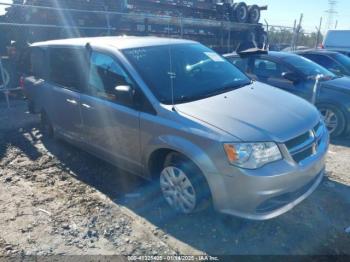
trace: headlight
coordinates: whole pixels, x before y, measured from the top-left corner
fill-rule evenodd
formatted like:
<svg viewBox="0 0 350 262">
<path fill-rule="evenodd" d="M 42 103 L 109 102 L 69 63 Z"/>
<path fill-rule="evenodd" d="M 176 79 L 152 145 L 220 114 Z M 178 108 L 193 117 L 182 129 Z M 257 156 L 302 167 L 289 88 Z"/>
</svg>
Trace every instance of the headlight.
<svg viewBox="0 0 350 262">
<path fill-rule="evenodd" d="M 268 142 L 264 143 L 228 143 L 224 144 L 224 149 L 228 158 L 229 162 L 234 165 L 244 168 L 251 169 L 256 169 L 268 163 L 276 161 L 282 159 L 282 156 L 278 147 L 275 142 Z"/>
</svg>

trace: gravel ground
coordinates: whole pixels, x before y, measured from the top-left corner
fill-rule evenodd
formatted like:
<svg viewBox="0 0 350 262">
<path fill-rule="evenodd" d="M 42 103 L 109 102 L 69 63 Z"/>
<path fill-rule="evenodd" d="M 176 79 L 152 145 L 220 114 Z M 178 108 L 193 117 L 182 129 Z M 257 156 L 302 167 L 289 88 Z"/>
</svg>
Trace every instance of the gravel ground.
<svg viewBox="0 0 350 262">
<path fill-rule="evenodd" d="M 0 255 L 24 254 L 29 255 L 58 255 L 99 254 L 103 255 L 124 254 L 158 255 L 163 254 L 208 254 L 213 255 L 236 254 L 350 254 L 350 233 L 345 232 L 350 225 L 350 139 L 334 140 L 328 156 L 327 175 L 318 190 L 302 203 L 291 211 L 275 219 L 262 222 L 248 221 L 219 214 L 210 209 L 200 213 L 186 216 L 179 216 L 170 211 L 161 199 L 156 185 L 126 173 L 66 143 L 45 138 L 41 136 L 38 117 L 27 114 L 25 104 L 20 101 L 14 101 L 10 110 L 6 109 L 4 103 L 0 103 Z"/>
</svg>

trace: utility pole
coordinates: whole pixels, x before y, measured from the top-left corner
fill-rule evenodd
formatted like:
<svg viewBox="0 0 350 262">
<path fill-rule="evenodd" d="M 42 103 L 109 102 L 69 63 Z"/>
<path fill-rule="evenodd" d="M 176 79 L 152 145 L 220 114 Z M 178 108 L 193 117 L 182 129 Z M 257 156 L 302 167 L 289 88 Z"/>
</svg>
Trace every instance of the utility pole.
<svg viewBox="0 0 350 262">
<path fill-rule="evenodd" d="M 319 27 L 316 27 L 317 33 L 316 41 L 315 46 L 315 48 L 319 48 L 318 47 L 320 40 L 321 35 L 321 31 L 323 19 L 321 16 L 320 21 Z"/>
<path fill-rule="evenodd" d="M 293 33 L 291 43 L 291 51 L 295 50 L 294 49 L 295 43 L 296 29 L 296 25 L 297 21 L 295 20 L 294 19 Z"/>
<path fill-rule="evenodd" d="M 295 51 L 298 44 L 300 31 L 301 31 L 302 27 L 301 27 L 303 19 L 303 14 L 301 14 L 300 17 L 298 26 L 296 28 L 295 35 L 294 46 L 293 51 Z"/>
</svg>

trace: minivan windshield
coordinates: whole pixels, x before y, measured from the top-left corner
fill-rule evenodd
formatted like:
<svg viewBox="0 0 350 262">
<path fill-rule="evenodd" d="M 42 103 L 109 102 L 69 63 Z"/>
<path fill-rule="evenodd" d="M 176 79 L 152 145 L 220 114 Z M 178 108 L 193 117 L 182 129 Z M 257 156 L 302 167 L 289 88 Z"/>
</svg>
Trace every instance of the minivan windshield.
<svg viewBox="0 0 350 262">
<path fill-rule="evenodd" d="M 283 58 L 284 61 L 294 67 L 301 72 L 307 77 L 313 77 L 318 75 L 322 75 L 327 78 L 336 78 L 337 76 L 323 67 L 308 59 L 301 56 L 294 55 L 290 55 Z"/>
<path fill-rule="evenodd" d="M 154 94 L 161 103 L 168 104 L 176 104 L 193 101 L 216 95 L 236 89 L 251 83 L 251 81 L 246 75 L 225 59 L 210 49 L 200 44 L 192 43 L 194 44 L 177 44 L 127 49 L 123 50 L 124 54 L 141 76 Z"/>
</svg>

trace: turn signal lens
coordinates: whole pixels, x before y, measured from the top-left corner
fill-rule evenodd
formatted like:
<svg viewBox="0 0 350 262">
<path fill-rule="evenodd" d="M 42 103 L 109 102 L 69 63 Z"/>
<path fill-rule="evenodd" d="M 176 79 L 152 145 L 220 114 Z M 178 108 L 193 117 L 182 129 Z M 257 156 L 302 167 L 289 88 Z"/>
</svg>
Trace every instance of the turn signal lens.
<svg viewBox="0 0 350 262">
<path fill-rule="evenodd" d="M 229 161 L 232 163 L 233 162 L 237 161 L 238 159 L 237 153 L 235 147 L 231 144 L 224 144 L 224 148 Z"/>
</svg>

